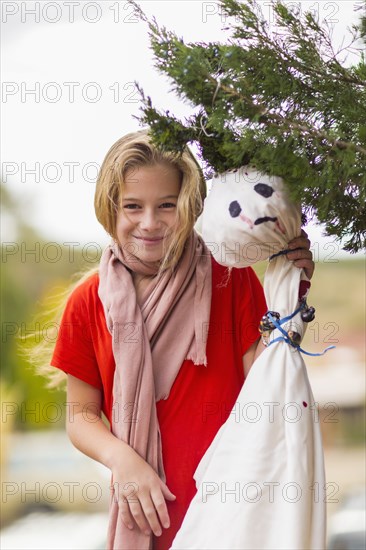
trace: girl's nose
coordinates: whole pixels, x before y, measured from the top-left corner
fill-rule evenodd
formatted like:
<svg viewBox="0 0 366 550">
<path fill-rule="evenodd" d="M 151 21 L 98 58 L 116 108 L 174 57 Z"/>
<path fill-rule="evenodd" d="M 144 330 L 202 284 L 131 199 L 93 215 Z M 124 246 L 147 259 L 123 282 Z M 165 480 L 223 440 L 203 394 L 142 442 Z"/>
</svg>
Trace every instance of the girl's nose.
<svg viewBox="0 0 366 550">
<path fill-rule="evenodd" d="M 160 227 L 158 226 L 160 225 L 160 221 L 159 217 L 157 213 L 151 210 L 146 210 L 143 215 L 140 224 L 141 229 L 151 231 L 155 230 Z"/>
</svg>

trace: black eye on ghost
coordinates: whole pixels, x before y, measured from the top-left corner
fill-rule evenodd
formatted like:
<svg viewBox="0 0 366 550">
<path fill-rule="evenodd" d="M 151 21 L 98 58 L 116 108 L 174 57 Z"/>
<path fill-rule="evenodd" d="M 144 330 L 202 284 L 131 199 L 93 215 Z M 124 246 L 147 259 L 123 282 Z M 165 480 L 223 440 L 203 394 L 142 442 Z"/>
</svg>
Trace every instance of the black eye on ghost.
<svg viewBox="0 0 366 550">
<path fill-rule="evenodd" d="M 266 184 L 262 183 L 259 183 L 254 186 L 254 190 L 259 194 L 265 198 L 267 198 L 271 197 L 274 192 L 274 189 L 270 186 Z"/>
<path fill-rule="evenodd" d="M 240 215 L 241 211 L 242 210 L 240 204 L 237 202 L 239 201 L 234 201 L 230 203 L 229 208 L 229 212 L 232 218 L 233 217 L 237 217 Z"/>
<path fill-rule="evenodd" d="M 274 192 L 274 189 L 270 186 L 263 183 L 259 183 L 254 186 L 254 190 L 264 198 L 270 198 Z M 229 212 L 232 217 L 237 217 L 241 214 L 242 209 L 238 201 L 232 201 L 229 206 Z M 260 218 L 254 222 L 254 226 L 265 221 L 273 221 L 278 218 L 263 217 L 265 218 Z"/>
</svg>

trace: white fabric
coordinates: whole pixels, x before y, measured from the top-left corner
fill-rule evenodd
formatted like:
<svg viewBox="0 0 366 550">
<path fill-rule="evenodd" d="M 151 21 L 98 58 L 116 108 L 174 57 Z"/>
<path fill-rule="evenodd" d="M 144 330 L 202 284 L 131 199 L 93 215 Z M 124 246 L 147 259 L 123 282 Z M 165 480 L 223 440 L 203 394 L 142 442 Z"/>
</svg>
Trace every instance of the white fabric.
<svg viewBox="0 0 366 550">
<path fill-rule="evenodd" d="M 197 492 L 191 503 L 181 527 L 174 540 L 171 548 L 175 550 L 203 549 L 294 550 L 318 550 L 325 548 L 326 517 L 324 464 L 320 428 L 313 396 L 302 354 L 282 341 L 268 347 L 254 363 L 227 421 L 221 428 L 200 463 L 195 473 Z M 230 266 L 243 267 L 263 259 L 287 247 L 287 243 L 301 232 L 301 210 L 287 199 L 281 180 L 260 174 L 253 169 L 245 167 L 237 171 L 232 171 L 216 177 L 205 203 L 202 224 L 203 238 L 218 262 Z M 278 256 L 269 263 L 265 276 L 264 287 L 268 308 L 281 313 L 281 318 L 290 314 L 297 308 L 300 279 L 306 276 L 284 256 Z M 304 324 L 298 314 L 290 323 L 300 334 L 304 334 Z M 254 223 L 265 216 L 273 219 L 260 223 Z M 276 328 L 271 339 L 281 334 Z"/>
</svg>

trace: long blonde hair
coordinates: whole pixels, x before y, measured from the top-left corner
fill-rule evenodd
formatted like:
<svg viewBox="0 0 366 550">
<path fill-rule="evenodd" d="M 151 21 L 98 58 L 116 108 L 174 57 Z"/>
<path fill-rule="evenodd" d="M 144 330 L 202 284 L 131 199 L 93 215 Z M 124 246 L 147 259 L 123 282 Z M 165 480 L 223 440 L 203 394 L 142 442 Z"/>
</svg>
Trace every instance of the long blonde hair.
<svg viewBox="0 0 366 550">
<path fill-rule="evenodd" d="M 152 144 L 148 128 L 126 135 L 118 140 L 108 151 L 102 164 L 97 178 L 94 202 L 96 216 L 98 220 L 113 239 L 117 239 L 116 232 L 117 213 L 121 202 L 126 174 L 130 168 L 155 165 L 161 163 L 168 163 L 174 166 L 179 172 L 181 179 L 181 185 L 177 203 L 177 227 L 172 240 L 160 264 L 159 273 L 176 265 L 181 255 L 186 241 L 192 231 L 197 218 L 201 214 L 206 193 L 206 185 L 202 170 L 194 156 L 187 145 L 181 154 L 160 150 Z M 55 342 L 37 337 L 38 344 L 32 344 L 25 351 L 27 358 L 34 367 L 37 373 L 46 377 L 48 381 L 47 386 L 51 388 L 59 386 L 66 379 L 66 375 L 60 370 L 50 366 L 50 362 Z M 52 312 L 48 311 L 42 316 L 49 318 L 51 313 L 54 324 L 59 327 L 63 311 L 69 297 L 73 291 L 77 287 L 98 271 L 98 266 L 75 274 L 75 280 L 57 298 L 57 305 L 53 307 Z"/>
</svg>

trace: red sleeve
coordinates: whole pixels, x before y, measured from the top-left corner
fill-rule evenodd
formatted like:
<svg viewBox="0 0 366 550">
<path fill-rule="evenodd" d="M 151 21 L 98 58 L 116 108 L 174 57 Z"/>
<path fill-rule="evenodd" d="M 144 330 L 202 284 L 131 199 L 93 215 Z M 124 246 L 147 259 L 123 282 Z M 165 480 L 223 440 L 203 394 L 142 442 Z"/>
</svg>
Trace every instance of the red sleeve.
<svg viewBox="0 0 366 550">
<path fill-rule="evenodd" d="M 248 349 L 260 336 L 258 328 L 261 317 L 266 313 L 267 309 L 263 288 L 257 276 L 251 266 L 243 269 L 239 269 L 238 284 L 239 303 L 240 305 L 239 313 L 240 317 L 241 351 L 243 356 Z"/>
<path fill-rule="evenodd" d="M 90 278 L 74 290 L 69 297 L 65 307 L 58 332 L 56 343 L 51 361 L 51 365 L 60 369 L 74 376 L 99 389 L 102 389 L 102 383 L 95 353 L 91 330 L 91 321 L 94 317 L 92 313 L 93 302 L 90 298 L 91 291 Z"/>
</svg>

